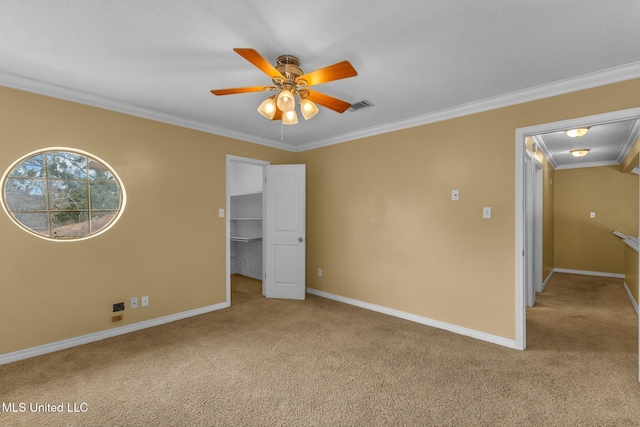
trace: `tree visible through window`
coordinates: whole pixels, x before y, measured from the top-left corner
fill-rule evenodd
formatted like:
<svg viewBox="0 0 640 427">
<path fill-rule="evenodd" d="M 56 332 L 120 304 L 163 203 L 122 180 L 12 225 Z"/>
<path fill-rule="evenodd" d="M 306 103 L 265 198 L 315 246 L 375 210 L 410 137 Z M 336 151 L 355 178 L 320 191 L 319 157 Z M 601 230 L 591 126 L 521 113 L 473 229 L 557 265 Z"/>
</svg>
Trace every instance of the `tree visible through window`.
<svg viewBox="0 0 640 427">
<path fill-rule="evenodd" d="M 77 239 L 97 234 L 115 222 L 124 206 L 123 189 L 117 176 L 105 163 L 86 153 L 68 149 L 52 149 L 33 153 L 18 161 L 5 175 L 3 182 L 3 206 L 12 219 L 25 229 L 42 237 L 54 239 Z"/>
</svg>

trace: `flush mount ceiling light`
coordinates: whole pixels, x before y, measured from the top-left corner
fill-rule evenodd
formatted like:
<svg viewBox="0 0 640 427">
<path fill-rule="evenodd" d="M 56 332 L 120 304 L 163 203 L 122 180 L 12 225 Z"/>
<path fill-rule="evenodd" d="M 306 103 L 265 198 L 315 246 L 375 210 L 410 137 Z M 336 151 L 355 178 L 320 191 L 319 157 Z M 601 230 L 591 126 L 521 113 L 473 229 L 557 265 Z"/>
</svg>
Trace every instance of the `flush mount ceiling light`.
<svg viewBox="0 0 640 427">
<path fill-rule="evenodd" d="M 317 114 L 319 110 L 316 104 L 323 106 L 339 113 L 346 111 L 351 104 L 324 94 L 308 89 L 311 86 L 355 76 L 357 72 L 348 61 L 343 61 L 327 67 L 305 74 L 299 66 L 299 59 L 292 55 L 282 55 L 277 58 L 275 68 L 254 49 L 237 48 L 233 50 L 243 57 L 270 77 L 275 86 L 257 86 L 214 90 L 210 92 L 218 96 L 263 91 L 277 91 L 276 95 L 271 96 L 261 103 L 257 110 L 261 115 L 270 120 L 281 120 L 284 125 L 292 125 L 298 123 L 295 97 L 299 98 L 300 111 L 305 120 L 309 120 Z"/>
<path fill-rule="evenodd" d="M 567 130 L 565 131 L 568 136 L 573 138 L 577 138 L 583 136 L 589 131 L 589 127 L 585 127 L 583 128 L 579 128 Z"/>
<path fill-rule="evenodd" d="M 575 157 L 582 157 L 586 156 L 589 152 L 591 150 L 587 149 L 583 148 L 584 149 L 578 149 L 570 150 L 570 153 Z"/>
</svg>

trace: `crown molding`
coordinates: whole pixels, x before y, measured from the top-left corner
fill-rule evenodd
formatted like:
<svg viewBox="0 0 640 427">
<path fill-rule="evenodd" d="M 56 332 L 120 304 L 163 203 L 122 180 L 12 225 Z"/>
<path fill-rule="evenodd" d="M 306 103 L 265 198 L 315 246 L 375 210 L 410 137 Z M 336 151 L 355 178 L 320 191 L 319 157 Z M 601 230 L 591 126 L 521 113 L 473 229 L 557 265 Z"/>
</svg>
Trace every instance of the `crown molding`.
<svg viewBox="0 0 640 427">
<path fill-rule="evenodd" d="M 593 161 L 591 162 L 582 162 L 574 164 L 568 165 L 562 165 L 554 169 L 558 170 L 575 169 L 593 167 L 612 166 L 616 166 L 621 163 L 614 161 Z"/>
<path fill-rule="evenodd" d="M 0 71 L 0 85 L 14 89 L 82 104 L 155 121 L 226 137 L 289 151 L 294 151 L 290 145 L 236 131 L 229 129 L 205 124 L 180 117 L 153 110 L 132 105 L 108 98 L 44 82 L 31 79 Z"/>
<path fill-rule="evenodd" d="M 635 120 L 628 133 L 625 141 L 616 160 L 618 164 L 622 163 L 622 162 L 629 152 L 636 140 L 640 134 L 640 120 Z"/>
<path fill-rule="evenodd" d="M 305 145 L 301 151 L 323 147 L 362 138 L 450 119 L 533 101 L 578 91 L 620 82 L 640 77 L 640 61 L 629 64 L 611 68 L 525 89 L 486 99 L 461 105 L 431 113 L 397 121 L 330 138 Z"/>
<path fill-rule="evenodd" d="M 640 62 L 633 63 L 533 87 L 478 101 L 464 104 L 434 112 L 388 123 L 315 141 L 301 146 L 293 146 L 269 139 L 203 123 L 121 102 L 111 99 L 3 72 L 0 72 L 0 85 L 29 92 L 79 103 L 156 121 L 248 142 L 294 152 L 300 152 L 371 136 L 377 135 L 486 111 L 596 87 L 620 82 L 640 77 Z"/>
<path fill-rule="evenodd" d="M 540 134 L 541 135 L 532 135 L 531 137 L 537 145 L 551 165 L 553 169 L 558 169 L 558 164 L 552 152 L 548 147 L 544 138 L 544 135 Z"/>
</svg>

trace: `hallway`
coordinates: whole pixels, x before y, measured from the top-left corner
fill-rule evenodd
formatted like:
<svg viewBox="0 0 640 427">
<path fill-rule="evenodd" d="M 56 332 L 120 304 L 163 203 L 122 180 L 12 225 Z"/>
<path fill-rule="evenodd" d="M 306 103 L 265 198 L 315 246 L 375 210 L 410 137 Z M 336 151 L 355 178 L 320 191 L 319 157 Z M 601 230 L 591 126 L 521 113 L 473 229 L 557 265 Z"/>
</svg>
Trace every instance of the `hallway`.
<svg viewBox="0 0 640 427">
<path fill-rule="evenodd" d="M 555 273 L 543 292 L 536 295 L 536 306 L 527 309 L 527 351 L 571 352 L 572 359 L 577 363 L 588 353 L 601 352 L 624 355 L 625 360 L 629 359 L 630 365 L 628 375 L 633 376 L 637 373 L 638 317 L 623 287 L 623 279 L 560 273 Z"/>
</svg>

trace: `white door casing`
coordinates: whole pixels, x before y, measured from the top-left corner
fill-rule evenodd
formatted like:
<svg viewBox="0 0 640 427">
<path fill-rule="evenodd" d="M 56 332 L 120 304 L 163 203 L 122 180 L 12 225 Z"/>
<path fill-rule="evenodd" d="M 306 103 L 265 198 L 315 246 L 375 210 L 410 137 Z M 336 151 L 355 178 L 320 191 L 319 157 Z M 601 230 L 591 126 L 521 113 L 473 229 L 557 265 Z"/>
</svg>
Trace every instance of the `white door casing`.
<svg viewBox="0 0 640 427">
<path fill-rule="evenodd" d="M 525 151 L 525 207 L 524 211 L 525 219 L 525 273 L 527 300 L 527 306 L 531 307 L 535 305 L 536 301 L 536 292 L 542 291 L 542 271 L 543 267 L 542 262 L 542 167 L 536 159 L 527 151 Z"/>
<path fill-rule="evenodd" d="M 306 165 L 270 165 L 266 168 L 265 205 L 265 237 L 266 263 L 265 267 L 266 297 L 271 298 L 296 299 L 305 300 L 306 285 L 305 281 L 306 221 Z"/>
<path fill-rule="evenodd" d="M 527 306 L 532 307 L 535 305 L 535 288 L 533 282 L 533 248 L 534 226 L 534 198 L 533 185 L 534 157 L 527 151 L 525 151 L 524 164 L 525 162 L 525 205 L 524 209 L 525 229 L 525 242 L 524 251 L 525 263 L 524 267 L 525 273 L 525 285 Z"/>
<path fill-rule="evenodd" d="M 543 278 L 543 190 L 543 173 L 542 166 L 534 157 L 534 219 L 533 252 L 533 279 L 535 292 L 542 292 Z"/>
</svg>

